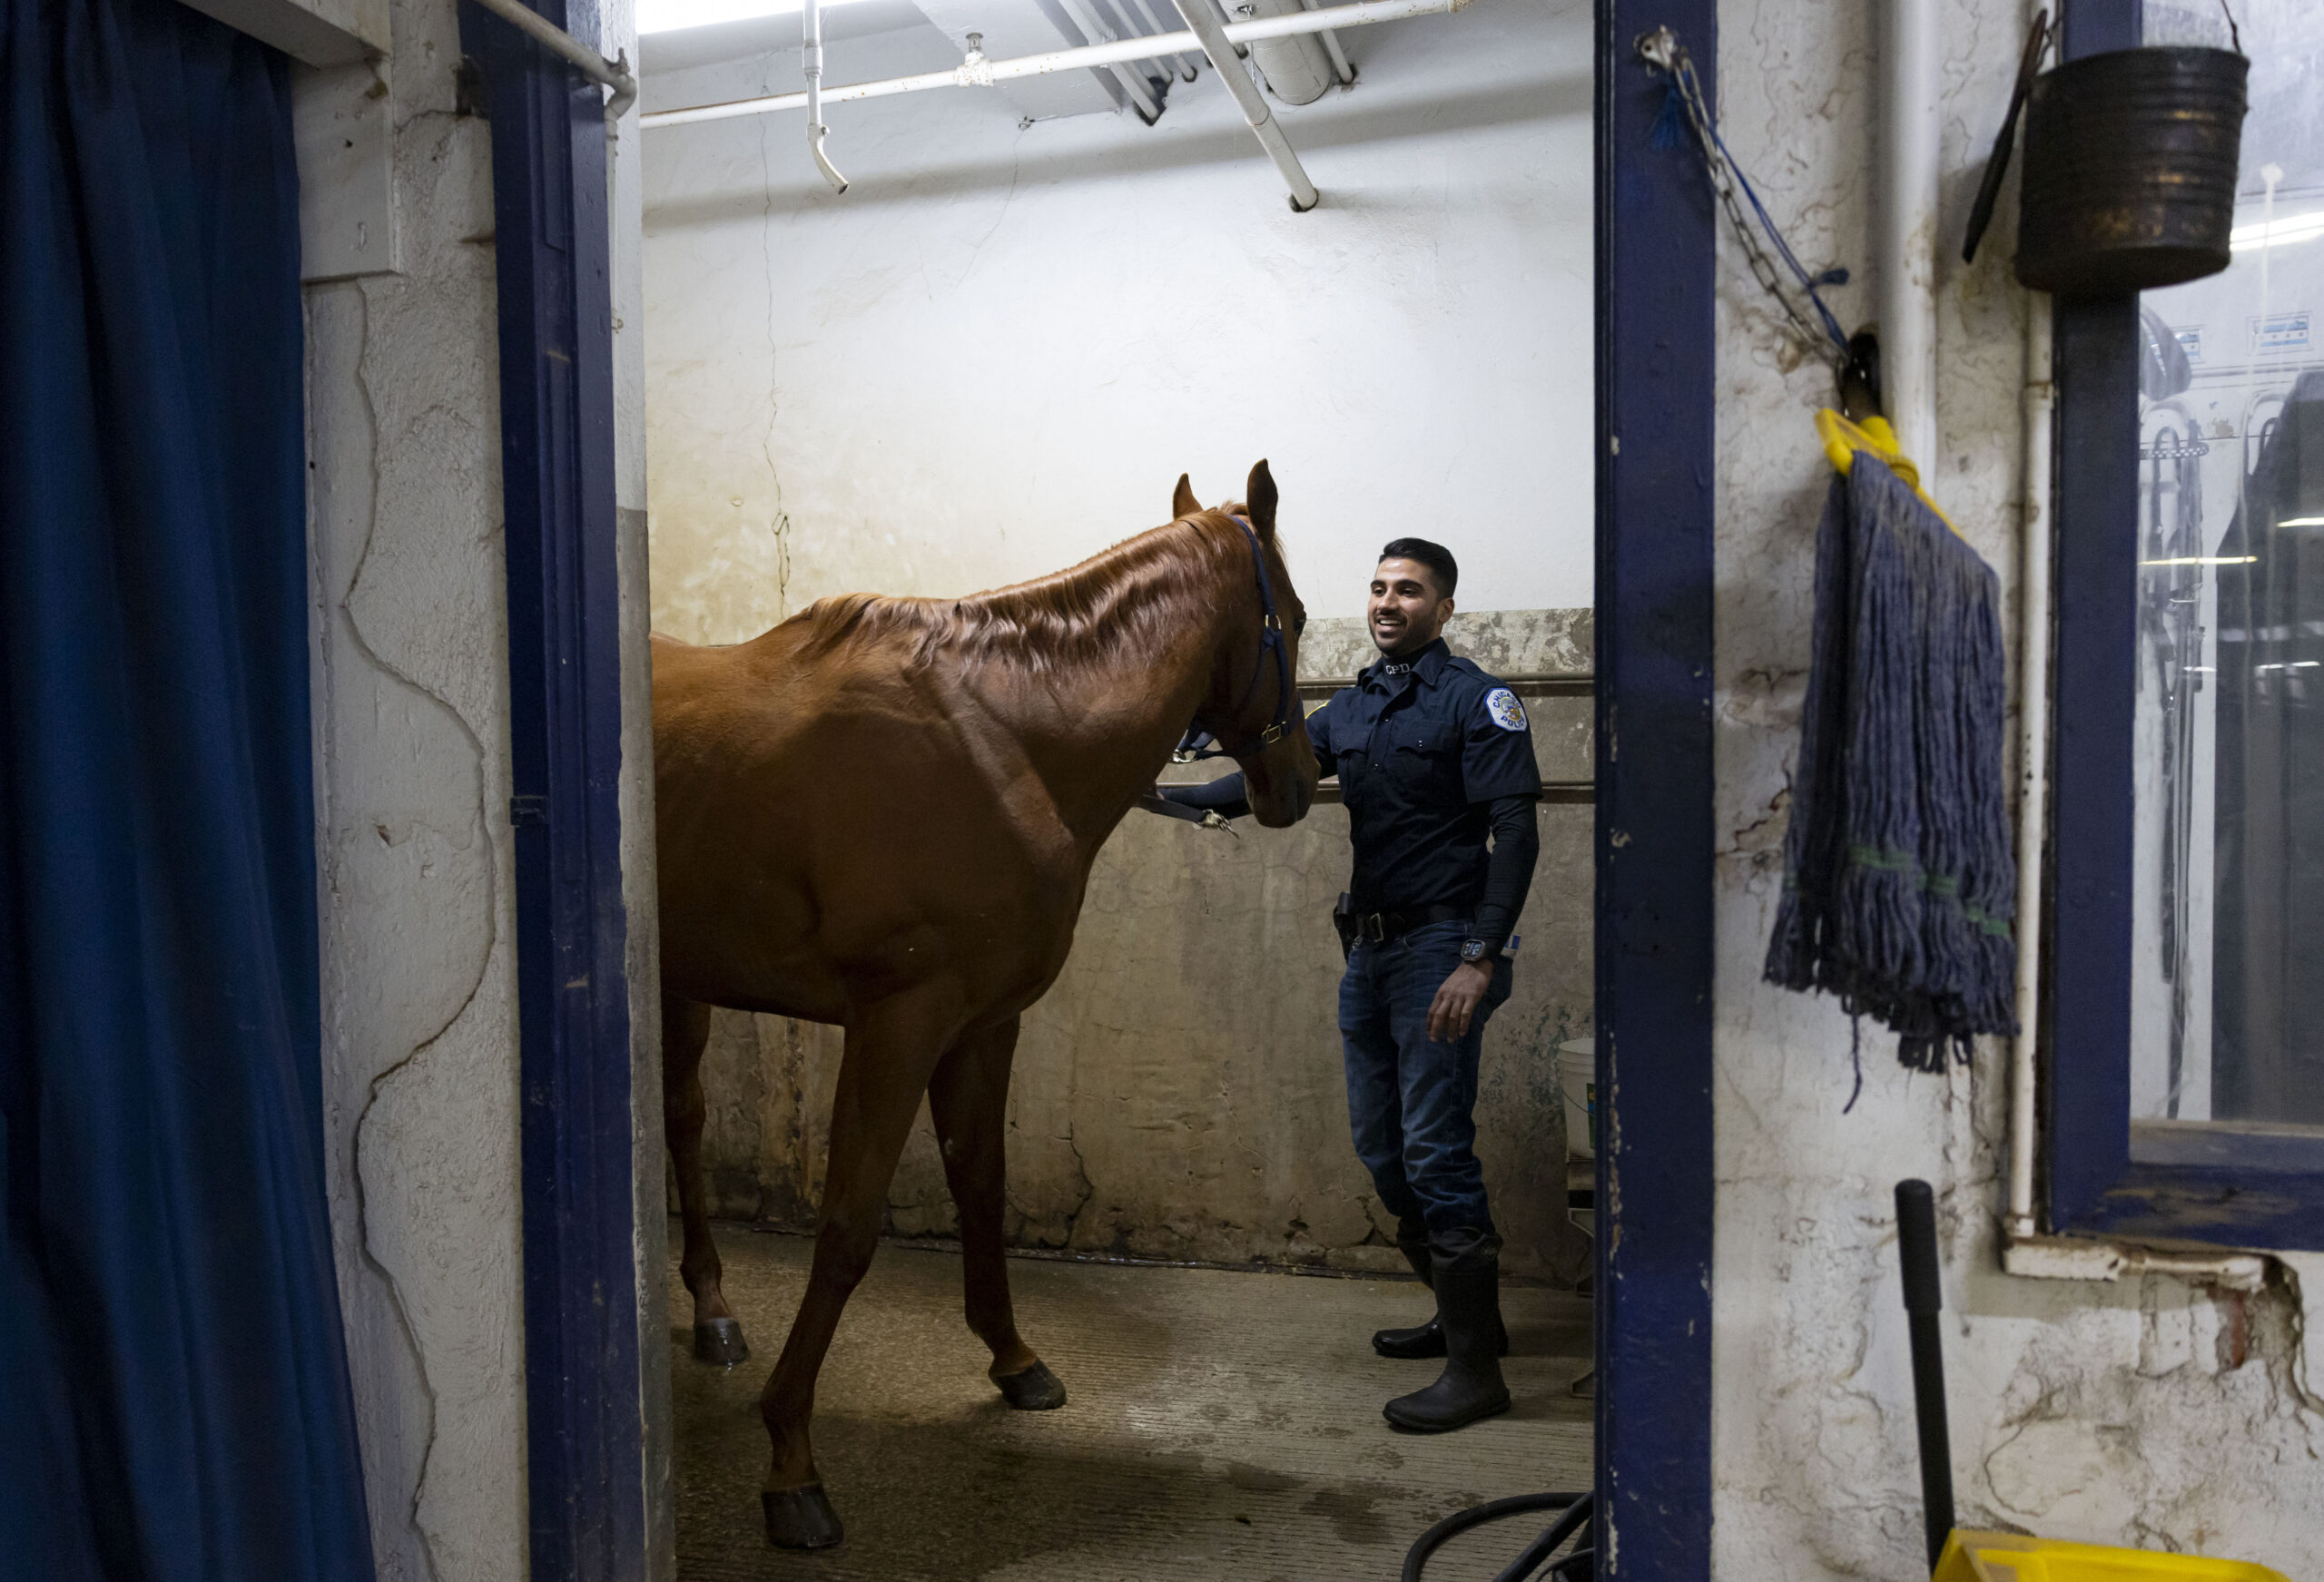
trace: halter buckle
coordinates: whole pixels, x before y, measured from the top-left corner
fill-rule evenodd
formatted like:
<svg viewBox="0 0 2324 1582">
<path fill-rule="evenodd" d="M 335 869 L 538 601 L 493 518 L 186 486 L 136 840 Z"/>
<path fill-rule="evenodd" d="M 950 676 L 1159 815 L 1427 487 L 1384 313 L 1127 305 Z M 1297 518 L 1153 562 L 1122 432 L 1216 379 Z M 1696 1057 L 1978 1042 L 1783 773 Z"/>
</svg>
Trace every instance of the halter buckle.
<svg viewBox="0 0 2324 1582">
<path fill-rule="evenodd" d="M 1285 727 L 1280 722 L 1270 725 L 1259 735 L 1259 741 L 1262 746 L 1273 746 L 1282 740 L 1285 732 Z"/>
</svg>

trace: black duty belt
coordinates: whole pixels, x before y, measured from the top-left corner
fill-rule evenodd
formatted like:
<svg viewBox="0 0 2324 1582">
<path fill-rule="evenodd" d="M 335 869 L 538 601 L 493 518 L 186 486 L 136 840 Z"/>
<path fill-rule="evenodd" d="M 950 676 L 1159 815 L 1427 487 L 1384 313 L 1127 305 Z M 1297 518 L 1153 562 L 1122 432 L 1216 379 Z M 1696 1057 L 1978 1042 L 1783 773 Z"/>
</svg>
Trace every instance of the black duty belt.
<svg viewBox="0 0 2324 1582">
<path fill-rule="evenodd" d="M 1384 943 L 1407 932 L 1429 925 L 1454 920 L 1465 920 L 1473 915 L 1473 907 L 1442 904 L 1419 908 L 1372 912 L 1349 912 L 1354 938 L 1378 944 Z"/>
</svg>

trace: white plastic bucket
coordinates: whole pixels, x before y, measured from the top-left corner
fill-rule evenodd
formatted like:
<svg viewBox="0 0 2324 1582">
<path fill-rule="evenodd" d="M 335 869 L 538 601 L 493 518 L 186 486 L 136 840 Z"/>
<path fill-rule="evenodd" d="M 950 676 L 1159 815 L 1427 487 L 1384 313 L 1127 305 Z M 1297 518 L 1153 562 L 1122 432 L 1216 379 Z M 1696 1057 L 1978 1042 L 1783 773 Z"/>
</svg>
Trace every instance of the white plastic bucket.
<svg viewBox="0 0 2324 1582">
<path fill-rule="evenodd" d="M 1595 1086 L 1596 1065 L 1593 1038 L 1581 1038 L 1560 1045 L 1557 1053 L 1559 1084 L 1563 1100 L 1569 1156 L 1589 1160 L 1595 1157 Z"/>
</svg>

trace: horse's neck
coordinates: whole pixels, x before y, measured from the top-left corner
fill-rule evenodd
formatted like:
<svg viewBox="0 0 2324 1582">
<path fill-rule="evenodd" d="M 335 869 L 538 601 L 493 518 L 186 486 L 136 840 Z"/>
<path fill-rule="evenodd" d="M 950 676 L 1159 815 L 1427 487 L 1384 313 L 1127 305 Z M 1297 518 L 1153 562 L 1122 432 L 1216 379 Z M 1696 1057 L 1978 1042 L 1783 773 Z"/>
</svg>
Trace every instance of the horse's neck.
<svg viewBox="0 0 2324 1582">
<path fill-rule="evenodd" d="M 1242 601 L 1213 594 L 1192 606 L 1201 614 L 1157 650 L 1123 647 L 1095 660 L 1083 660 L 1065 673 L 1037 676 L 1017 673 L 987 691 L 986 704 L 1009 728 L 1062 822 L 1091 854 L 1142 792 L 1152 785 L 1209 688 L 1216 656 Z"/>
</svg>

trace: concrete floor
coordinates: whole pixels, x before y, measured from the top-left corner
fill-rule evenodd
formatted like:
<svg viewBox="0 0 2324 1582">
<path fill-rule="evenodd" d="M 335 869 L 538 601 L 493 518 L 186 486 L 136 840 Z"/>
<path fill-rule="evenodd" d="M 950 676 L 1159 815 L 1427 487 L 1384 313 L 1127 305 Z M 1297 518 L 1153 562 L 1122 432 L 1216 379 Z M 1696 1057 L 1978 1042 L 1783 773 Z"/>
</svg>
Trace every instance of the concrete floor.
<svg viewBox="0 0 2324 1582">
<path fill-rule="evenodd" d="M 1021 1331 L 1068 1387 L 1068 1404 L 1056 1412 L 1010 1412 L 983 1375 L 989 1356 L 960 1319 L 960 1261 L 952 1253 L 886 1245 L 849 1307 L 818 1386 L 817 1459 L 848 1534 L 838 1549 L 807 1556 L 766 1546 L 756 1497 L 768 1453 L 755 1403 L 803 1285 L 812 1243 L 731 1224 L 718 1228 L 727 1292 L 754 1352 L 734 1371 L 695 1363 L 689 1354 L 691 1306 L 673 1268 L 670 1338 L 677 1420 L 678 1562 L 681 1582 L 782 1578 L 1049 1582 L 1262 1582 L 1395 1577 L 1409 1542 L 1439 1517 L 1486 1498 L 1552 1488 L 1586 1489 L 1591 1469 L 1591 1407 L 1567 1391 L 1590 1363 L 1589 1303 L 1564 1292 L 1506 1290 L 1513 1410 L 1451 1436 L 1395 1434 L 1378 1415 L 1384 1399 L 1433 1380 L 1438 1364 L 1382 1361 L 1367 1345 L 1371 1329 L 1424 1317 L 1429 1301 L 1417 1282 L 1012 1259 L 1009 1270 Z M 1430 1582 L 1489 1579 L 1546 1520 L 1525 1517 L 1454 1540 L 1429 1567 Z"/>
</svg>

